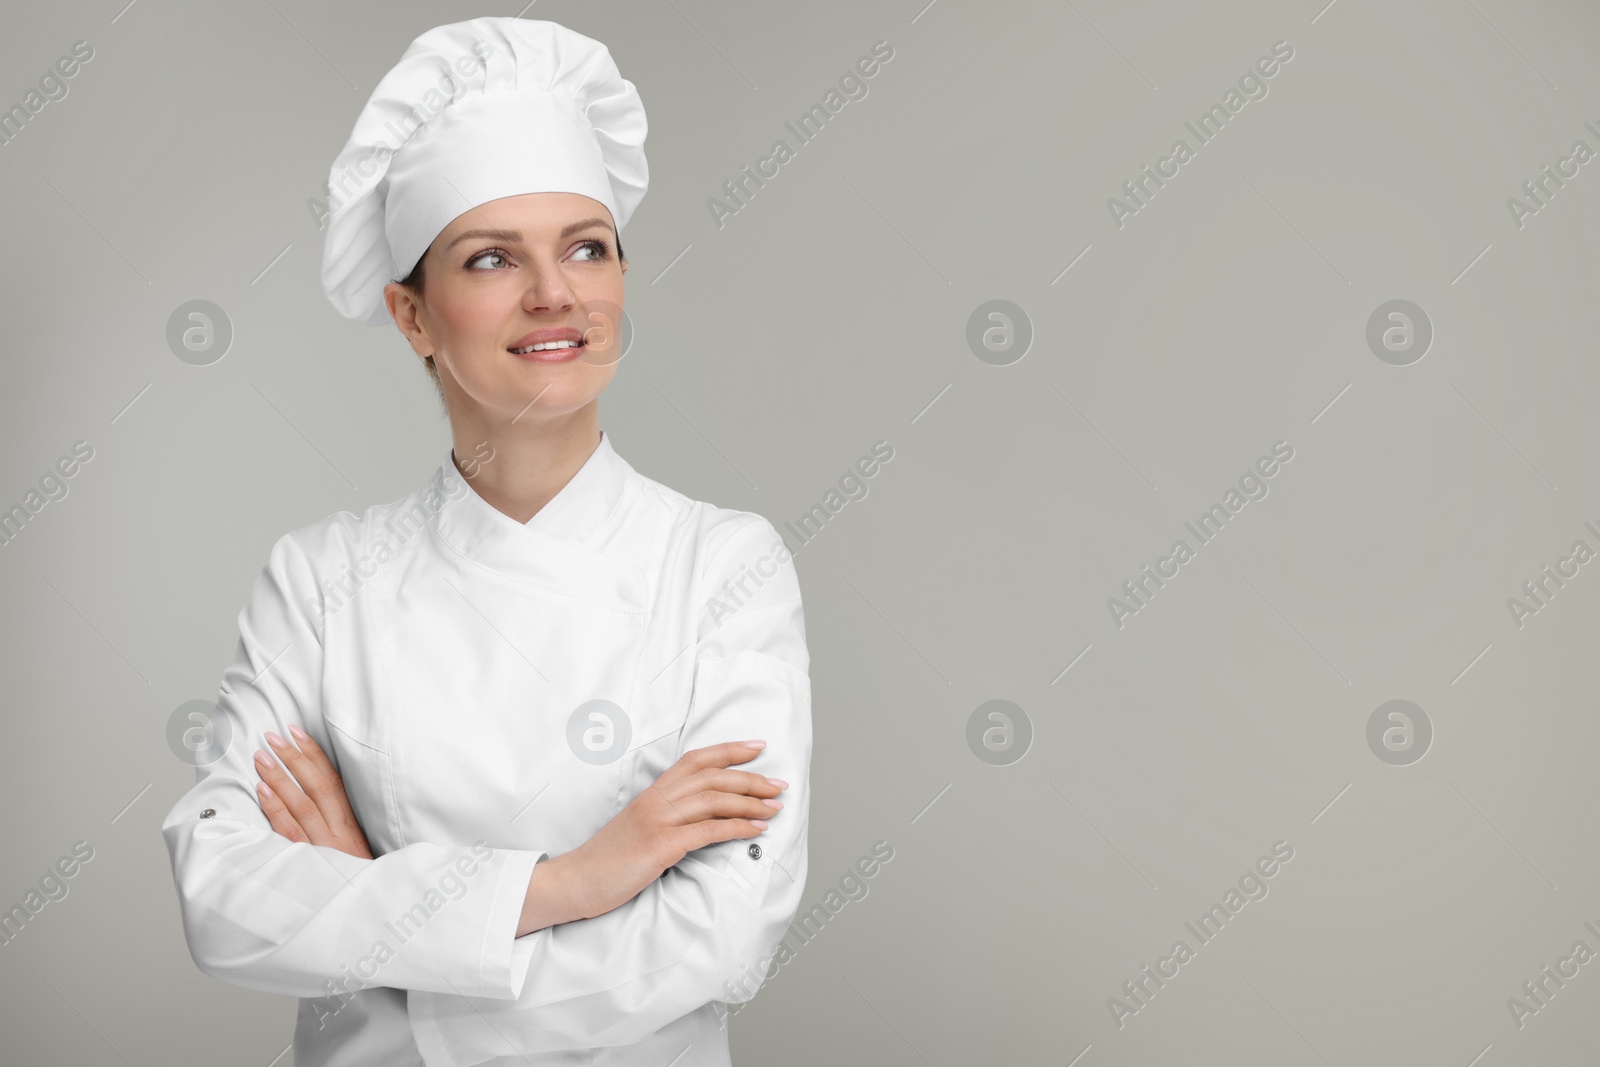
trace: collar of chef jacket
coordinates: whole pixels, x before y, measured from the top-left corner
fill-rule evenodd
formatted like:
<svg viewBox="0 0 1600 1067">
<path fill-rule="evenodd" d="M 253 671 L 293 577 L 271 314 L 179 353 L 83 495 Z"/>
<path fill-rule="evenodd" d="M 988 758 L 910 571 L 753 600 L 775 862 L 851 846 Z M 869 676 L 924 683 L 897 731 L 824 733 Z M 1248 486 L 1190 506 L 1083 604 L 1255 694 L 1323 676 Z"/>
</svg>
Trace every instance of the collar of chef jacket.
<svg viewBox="0 0 1600 1067">
<path fill-rule="evenodd" d="M 443 497 L 436 523 L 440 539 L 462 556 L 495 571 L 586 602 L 623 611 L 638 611 L 645 606 L 649 584 L 642 570 L 604 553 L 602 536 L 621 503 L 636 472 L 614 449 L 604 431 L 597 447 L 573 478 L 526 523 L 519 523 L 484 500 L 457 468 L 450 448 L 429 487 Z"/>
</svg>

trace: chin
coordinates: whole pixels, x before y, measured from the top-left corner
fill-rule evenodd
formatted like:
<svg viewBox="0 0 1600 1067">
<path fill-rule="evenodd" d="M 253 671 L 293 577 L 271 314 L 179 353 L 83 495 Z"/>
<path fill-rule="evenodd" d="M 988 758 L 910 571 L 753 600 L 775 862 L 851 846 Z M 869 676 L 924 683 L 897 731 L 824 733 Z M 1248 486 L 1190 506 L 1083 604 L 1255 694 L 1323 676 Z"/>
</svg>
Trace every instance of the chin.
<svg viewBox="0 0 1600 1067">
<path fill-rule="evenodd" d="M 490 411 L 509 412 L 507 418 L 518 418 L 519 422 L 540 414 L 547 416 L 570 413 L 594 402 L 609 384 L 615 373 L 615 366 L 598 367 L 579 360 L 548 364 L 529 363 L 507 353 L 504 364 L 476 365 L 470 377 L 457 379 L 458 388 L 479 407 Z"/>
<path fill-rule="evenodd" d="M 559 365 L 552 368 L 542 368 L 530 374 L 526 374 L 499 394 L 506 402 L 499 406 L 513 406 L 519 411 L 526 410 L 528 416 L 540 413 L 547 415 L 568 413 L 582 408 L 597 399 L 608 381 L 569 365 Z"/>
</svg>

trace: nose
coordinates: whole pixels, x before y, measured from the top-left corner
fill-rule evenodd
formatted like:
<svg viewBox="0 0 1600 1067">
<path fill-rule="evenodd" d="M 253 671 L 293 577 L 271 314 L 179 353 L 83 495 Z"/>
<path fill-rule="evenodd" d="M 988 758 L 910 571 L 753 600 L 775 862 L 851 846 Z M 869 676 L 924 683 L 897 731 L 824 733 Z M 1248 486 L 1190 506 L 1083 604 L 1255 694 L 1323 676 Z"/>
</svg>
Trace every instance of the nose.
<svg viewBox="0 0 1600 1067">
<path fill-rule="evenodd" d="M 576 302 L 572 290 L 558 262 L 552 261 L 542 263 L 536 262 L 531 265 L 529 281 L 522 302 L 523 309 L 531 313 L 570 311 Z"/>
</svg>

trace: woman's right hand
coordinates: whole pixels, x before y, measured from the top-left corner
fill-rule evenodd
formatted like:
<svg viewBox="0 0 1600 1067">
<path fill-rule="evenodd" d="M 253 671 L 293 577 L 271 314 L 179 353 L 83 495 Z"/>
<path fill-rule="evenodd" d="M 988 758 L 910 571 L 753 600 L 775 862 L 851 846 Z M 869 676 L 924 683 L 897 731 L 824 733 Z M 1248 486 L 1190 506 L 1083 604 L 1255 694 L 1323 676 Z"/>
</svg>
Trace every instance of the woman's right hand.
<svg viewBox="0 0 1600 1067">
<path fill-rule="evenodd" d="M 573 851 L 534 866 L 518 936 L 557 922 L 602 915 L 626 903 L 691 851 L 714 843 L 758 836 L 767 826 L 765 819 L 783 806 L 775 797 L 788 786 L 780 780 L 732 768 L 757 756 L 765 742 L 731 742 L 688 751 L 587 841 Z"/>
</svg>

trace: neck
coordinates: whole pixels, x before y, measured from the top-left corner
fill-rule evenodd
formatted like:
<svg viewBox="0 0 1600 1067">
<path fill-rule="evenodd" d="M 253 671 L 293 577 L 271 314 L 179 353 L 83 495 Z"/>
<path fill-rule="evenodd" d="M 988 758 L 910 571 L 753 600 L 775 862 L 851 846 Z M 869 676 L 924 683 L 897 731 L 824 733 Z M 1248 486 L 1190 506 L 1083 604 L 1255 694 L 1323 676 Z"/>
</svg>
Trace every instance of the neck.
<svg viewBox="0 0 1600 1067">
<path fill-rule="evenodd" d="M 473 419 L 452 420 L 453 457 L 458 472 L 486 502 L 519 523 L 526 523 L 556 495 L 586 463 L 602 440 L 598 422 L 598 400 L 576 411 L 558 417 L 510 425 Z"/>
</svg>

